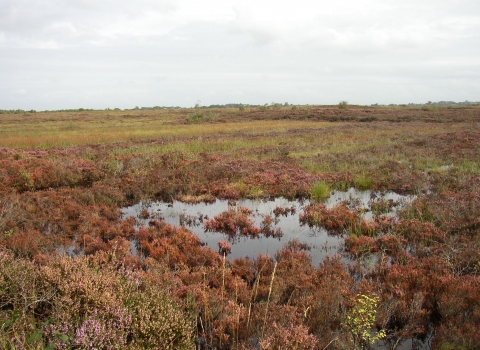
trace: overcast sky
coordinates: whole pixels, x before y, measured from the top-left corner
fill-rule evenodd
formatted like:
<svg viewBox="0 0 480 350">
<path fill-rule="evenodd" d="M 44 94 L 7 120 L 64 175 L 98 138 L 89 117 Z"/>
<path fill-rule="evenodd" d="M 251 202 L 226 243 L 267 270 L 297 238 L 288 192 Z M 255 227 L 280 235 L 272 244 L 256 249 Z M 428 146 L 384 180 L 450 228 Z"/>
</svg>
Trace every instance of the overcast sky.
<svg viewBox="0 0 480 350">
<path fill-rule="evenodd" d="M 426 102 L 430 100 L 480 101 L 480 0 L 287 0 L 175 0 L 0 0 L 0 109 L 130 108 L 137 106 L 178 106 L 191 107 L 198 101 L 203 105 L 231 103 L 261 104 L 275 102 L 297 104 L 335 104 L 342 100 L 354 104 Z"/>
</svg>

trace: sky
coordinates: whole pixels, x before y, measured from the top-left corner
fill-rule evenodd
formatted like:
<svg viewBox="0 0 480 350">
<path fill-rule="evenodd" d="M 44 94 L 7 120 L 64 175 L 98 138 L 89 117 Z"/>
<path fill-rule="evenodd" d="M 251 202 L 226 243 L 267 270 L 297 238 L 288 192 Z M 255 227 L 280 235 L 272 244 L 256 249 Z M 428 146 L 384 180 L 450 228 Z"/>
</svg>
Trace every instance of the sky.
<svg viewBox="0 0 480 350">
<path fill-rule="evenodd" d="M 260 104 L 270 103 L 311 104 L 335 104 L 344 100 L 352 104 L 424 103 L 428 101 L 480 101 L 480 0 L 274 0 L 134 0 L 0 0 L 0 109 L 51 110 L 56 109 L 89 108 L 93 109 L 168 106 L 193 107 L 197 102 L 204 106 L 229 103 Z"/>
</svg>

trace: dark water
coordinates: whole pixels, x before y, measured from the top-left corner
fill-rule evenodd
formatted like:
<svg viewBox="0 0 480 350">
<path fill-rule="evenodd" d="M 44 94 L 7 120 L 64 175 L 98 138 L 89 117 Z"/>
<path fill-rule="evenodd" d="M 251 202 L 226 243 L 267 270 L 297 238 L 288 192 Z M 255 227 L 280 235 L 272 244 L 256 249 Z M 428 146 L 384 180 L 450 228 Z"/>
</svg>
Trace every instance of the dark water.
<svg viewBox="0 0 480 350">
<path fill-rule="evenodd" d="M 259 253 L 273 255 L 287 242 L 295 238 L 301 243 L 309 244 L 313 264 L 317 266 L 327 255 L 331 256 L 338 253 L 343 239 L 337 235 L 329 235 L 327 231 L 321 228 L 312 228 L 300 225 L 299 214 L 303 212 L 304 207 L 310 204 L 309 200 L 301 201 L 297 200 L 291 201 L 284 198 L 277 198 L 273 200 L 254 200 L 246 199 L 238 200 L 233 206 L 226 200 L 217 200 L 211 204 L 206 203 L 188 204 L 176 201 L 172 203 L 159 202 L 141 203 L 122 209 L 124 218 L 131 216 L 135 217 L 141 225 L 148 225 L 149 219 L 140 219 L 140 213 L 146 208 L 151 217 L 162 216 L 165 222 L 177 226 L 186 226 L 213 250 L 218 250 L 218 242 L 222 240 L 229 241 L 233 251 L 227 257 L 233 259 L 240 257 L 256 258 Z M 246 207 L 253 211 L 250 217 L 254 222 L 254 226 L 259 227 L 266 214 L 275 218 L 274 209 L 278 207 L 283 208 L 295 208 L 294 212 L 287 215 L 280 215 L 276 217 L 276 223 L 270 227 L 274 230 L 280 228 L 284 235 L 279 238 L 261 236 L 253 238 L 241 236 L 237 236 L 232 240 L 227 234 L 220 232 L 206 232 L 202 220 L 211 219 L 222 212 L 240 207 Z M 346 191 L 333 191 L 328 199 L 324 203 L 329 207 L 333 207 L 343 201 L 347 201 L 352 205 L 365 211 L 364 215 L 365 219 L 371 219 L 373 215 L 370 209 L 372 200 L 391 200 L 400 203 L 386 215 L 396 215 L 396 211 L 404 202 L 409 202 L 415 198 L 408 196 L 401 196 L 393 192 L 383 193 L 374 193 L 370 191 L 360 191 L 353 189 Z"/>
</svg>

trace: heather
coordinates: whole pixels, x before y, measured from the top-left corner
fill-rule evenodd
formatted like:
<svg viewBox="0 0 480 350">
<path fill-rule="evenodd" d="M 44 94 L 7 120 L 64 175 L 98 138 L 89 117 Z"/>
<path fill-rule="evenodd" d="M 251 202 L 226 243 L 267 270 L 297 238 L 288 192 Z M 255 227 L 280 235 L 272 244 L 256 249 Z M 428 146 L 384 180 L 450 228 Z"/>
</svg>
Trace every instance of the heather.
<svg viewBox="0 0 480 350">
<path fill-rule="evenodd" d="M 114 349 L 121 348 L 184 349 L 367 349 L 380 343 L 392 350 L 406 340 L 436 349 L 476 349 L 480 341 L 480 166 L 480 109 L 475 107 L 424 109 L 410 107 L 382 108 L 351 106 L 347 108 L 329 107 L 201 110 L 203 118 L 191 118 L 192 110 L 50 112 L 19 115 L 2 114 L 0 146 L 0 346 L 9 349 Z M 255 226 L 251 210 L 235 203 L 242 198 L 257 200 L 275 197 L 310 200 L 299 211 L 299 226 L 315 227 L 342 240 L 336 253 L 313 265 L 310 252 L 318 248 L 287 239 L 280 250 L 251 257 L 228 259 L 237 239 L 285 238 L 275 225 L 276 217 L 291 213 L 291 207 L 278 207 Z M 142 211 L 139 219 L 123 216 L 120 208 L 142 202 L 211 202 L 217 199 L 229 200 L 229 209 L 213 217 L 182 217 L 183 224 L 167 224 L 161 212 Z M 330 191 L 348 188 L 413 195 L 414 201 L 401 205 L 392 200 L 371 197 L 370 216 L 352 199 L 328 208 L 324 201 Z M 188 229 L 188 222 L 201 226 L 206 231 L 226 234 L 213 250 Z M 388 215 L 396 207 L 396 215 Z"/>
<path fill-rule="evenodd" d="M 52 257 L 48 262 L 37 264 L 27 259 L 16 259 L 10 250 L 1 250 L 0 257 L 2 268 L 0 275 L 0 292 L 2 332 L 2 348 L 57 349 L 80 348 L 85 349 L 152 348 L 176 349 L 189 348 L 194 326 L 189 322 L 187 312 L 182 302 L 174 299 L 165 291 L 168 286 L 150 282 L 138 271 L 126 268 L 120 259 L 116 259 L 114 252 L 97 254 L 90 257 L 80 257 L 73 259 L 63 256 Z"/>
</svg>

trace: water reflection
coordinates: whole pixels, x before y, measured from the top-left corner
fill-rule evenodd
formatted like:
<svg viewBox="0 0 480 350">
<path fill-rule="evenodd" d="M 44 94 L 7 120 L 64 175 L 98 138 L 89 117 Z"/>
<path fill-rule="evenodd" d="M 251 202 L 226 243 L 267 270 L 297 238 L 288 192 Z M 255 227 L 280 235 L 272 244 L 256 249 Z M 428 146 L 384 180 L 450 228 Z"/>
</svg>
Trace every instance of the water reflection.
<svg viewBox="0 0 480 350">
<path fill-rule="evenodd" d="M 277 198 L 273 200 L 260 200 L 242 199 L 235 202 L 217 199 L 214 203 L 205 203 L 189 204 L 176 201 L 172 203 L 160 202 L 140 203 L 136 205 L 122 209 L 124 218 L 131 216 L 135 217 L 141 225 L 148 225 L 150 218 L 156 218 L 176 226 L 186 226 L 213 250 L 218 250 L 218 242 L 224 240 L 229 241 L 232 247 L 231 252 L 228 257 L 232 259 L 243 257 L 255 258 L 260 254 L 268 254 L 272 256 L 288 241 L 294 239 L 311 246 L 310 254 L 315 267 L 323 260 L 326 255 L 333 255 L 338 252 L 343 240 L 339 235 L 329 235 L 325 229 L 316 227 L 300 226 L 299 215 L 311 202 L 298 200 L 291 201 L 284 198 Z M 283 235 L 279 237 L 268 237 L 261 235 L 254 237 L 237 235 L 233 238 L 224 232 L 205 232 L 204 221 L 213 219 L 217 215 L 228 210 L 235 210 L 244 206 L 252 211 L 249 217 L 253 220 L 253 225 L 260 228 L 264 219 L 268 215 L 275 218 L 271 226 L 271 230 L 281 229 Z M 383 215 L 396 215 L 396 211 L 401 205 L 414 199 L 410 196 L 402 196 L 392 192 L 384 193 L 376 193 L 369 191 L 359 191 L 352 188 L 347 191 L 333 191 L 328 199 L 323 203 L 330 208 L 342 202 L 346 202 L 350 207 L 363 210 L 365 219 L 371 219 L 374 214 L 371 209 L 375 203 L 389 203 L 394 205 L 387 205 L 387 210 L 382 212 Z"/>
</svg>

